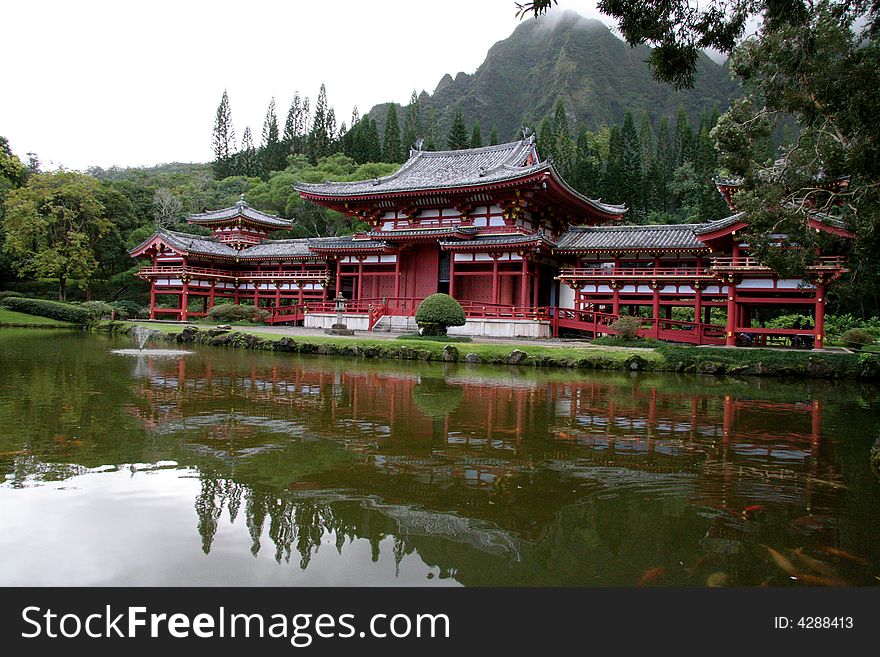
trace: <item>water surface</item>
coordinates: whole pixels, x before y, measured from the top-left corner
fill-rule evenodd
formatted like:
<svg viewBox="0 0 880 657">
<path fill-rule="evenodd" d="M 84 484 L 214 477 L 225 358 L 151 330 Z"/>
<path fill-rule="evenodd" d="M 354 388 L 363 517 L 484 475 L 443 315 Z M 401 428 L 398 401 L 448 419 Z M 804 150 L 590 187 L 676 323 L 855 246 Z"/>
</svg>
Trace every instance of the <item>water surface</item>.
<svg viewBox="0 0 880 657">
<path fill-rule="evenodd" d="M 877 585 L 880 572 L 880 486 L 868 468 L 867 453 L 880 428 L 878 388 L 854 384 L 480 367 L 462 365 L 358 361 L 198 347 L 180 359 L 120 356 L 110 350 L 131 347 L 130 340 L 68 332 L 5 329 L 0 332 L 0 521 L 0 585 L 607 585 L 611 586 L 798 585 L 808 582 Z"/>
</svg>

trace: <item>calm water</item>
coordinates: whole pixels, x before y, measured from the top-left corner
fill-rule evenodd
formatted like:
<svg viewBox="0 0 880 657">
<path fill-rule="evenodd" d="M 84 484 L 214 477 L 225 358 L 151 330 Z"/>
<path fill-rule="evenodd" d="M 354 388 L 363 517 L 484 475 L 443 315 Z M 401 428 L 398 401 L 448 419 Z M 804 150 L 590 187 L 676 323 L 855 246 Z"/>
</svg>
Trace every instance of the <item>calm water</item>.
<svg viewBox="0 0 880 657">
<path fill-rule="evenodd" d="M 794 585 L 799 582 L 877 585 L 880 565 L 880 486 L 868 467 L 867 452 L 880 429 L 878 388 L 830 383 L 591 373 L 321 359 L 204 348 L 184 358 L 152 359 L 110 354 L 131 342 L 75 333 L 0 330 L 0 504 L 0 584 L 75 585 L 611 585 Z"/>
</svg>

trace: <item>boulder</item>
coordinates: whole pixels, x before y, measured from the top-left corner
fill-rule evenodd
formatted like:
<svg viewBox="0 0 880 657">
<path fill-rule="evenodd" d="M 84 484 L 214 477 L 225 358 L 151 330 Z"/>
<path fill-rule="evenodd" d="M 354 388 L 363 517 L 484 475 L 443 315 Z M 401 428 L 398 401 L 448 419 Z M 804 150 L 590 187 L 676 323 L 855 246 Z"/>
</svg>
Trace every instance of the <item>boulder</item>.
<svg viewBox="0 0 880 657">
<path fill-rule="evenodd" d="M 510 354 L 507 360 L 508 364 L 515 365 L 519 365 L 524 363 L 528 357 L 526 353 L 520 350 L 514 349 Z"/>
<path fill-rule="evenodd" d="M 451 345 L 444 345 L 442 352 L 442 360 L 445 362 L 456 362 L 458 359 L 459 353 L 457 348 Z"/>
<path fill-rule="evenodd" d="M 465 357 L 465 363 L 476 364 L 481 363 L 481 359 L 479 355 L 475 353 L 468 353 Z"/>
</svg>

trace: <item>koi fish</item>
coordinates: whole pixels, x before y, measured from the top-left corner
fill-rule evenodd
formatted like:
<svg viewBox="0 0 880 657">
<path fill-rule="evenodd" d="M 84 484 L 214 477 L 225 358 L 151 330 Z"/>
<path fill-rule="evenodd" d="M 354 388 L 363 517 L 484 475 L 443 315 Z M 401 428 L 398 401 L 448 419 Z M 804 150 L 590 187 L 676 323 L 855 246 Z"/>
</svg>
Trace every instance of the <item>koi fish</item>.
<svg viewBox="0 0 880 657">
<path fill-rule="evenodd" d="M 871 566 L 870 562 L 862 557 L 857 556 L 835 547 L 831 546 L 824 546 L 819 548 L 819 550 L 827 554 L 840 558 L 845 559 L 866 567 Z"/>
<path fill-rule="evenodd" d="M 711 574 L 707 579 L 706 585 L 709 587 L 723 587 L 727 585 L 729 580 L 729 577 L 727 573 L 719 571 Z"/>
<path fill-rule="evenodd" d="M 841 587 L 850 585 L 848 583 L 835 577 L 828 578 L 805 574 L 799 574 L 792 577 L 805 584 L 812 586 Z"/>
<path fill-rule="evenodd" d="M 811 557 L 803 552 L 803 548 L 798 548 L 797 550 L 788 550 L 798 560 L 807 566 L 808 568 L 821 575 L 828 578 L 833 578 L 837 576 L 835 574 L 827 564 L 817 559 Z"/>
<path fill-rule="evenodd" d="M 743 516 L 748 516 L 749 514 L 754 513 L 758 511 L 764 510 L 764 506 L 759 504 L 754 504 L 756 505 L 751 505 L 743 508 L 741 512 Z"/>
<path fill-rule="evenodd" d="M 767 549 L 771 557 L 776 565 L 787 574 L 794 576 L 798 575 L 798 572 L 790 560 L 781 553 L 769 546 L 763 545 L 764 548 Z"/>
<path fill-rule="evenodd" d="M 664 576 L 666 572 L 666 568 L 661 566 L 646 570 L 639 581 L 638 586 L 644 586 L 647 584 Z"/>
</svg>

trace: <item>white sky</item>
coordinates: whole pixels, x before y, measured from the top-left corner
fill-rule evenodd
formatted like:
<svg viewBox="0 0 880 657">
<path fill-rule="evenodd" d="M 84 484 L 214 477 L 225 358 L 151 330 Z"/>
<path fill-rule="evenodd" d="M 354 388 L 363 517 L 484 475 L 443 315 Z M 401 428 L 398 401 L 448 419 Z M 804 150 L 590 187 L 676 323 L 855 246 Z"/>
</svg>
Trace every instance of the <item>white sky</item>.
<svg viewBox="0 0 880 657">
<path fill-rule="evenodd" d="M 315 101 L 321 81 L 327 84 L 328 102 L 336 109 L 337 123 L 348 122 L 355 103 L 362 114 L 382 101 L 407 102 L 413 89 L 432 91 L 444 73 L 474 72 L 491 45 L 508 36 L 518 24 L 514 0 L 321 0 L 317 3 L 292 0 L 184 0 L 137 3 L 96 0 L 33 0 L 0 3 L 0 17 L 6 61 L 0 82 L 0 134 L 7 137 L 15 154 L 36 151 L 45 168 L 72 168 L 149 165 L 174 161 L 210 161 L 213 119 L 224 88 L 228 90 L 237 139 L 249 124 L 257 142 L 270 98 L 274 95 L 281 126 L 295 90 Z M 560 0 L 560 9 L 573 9 L 585 16 L 600 17 L 593 0 Z"/>
</svg>

